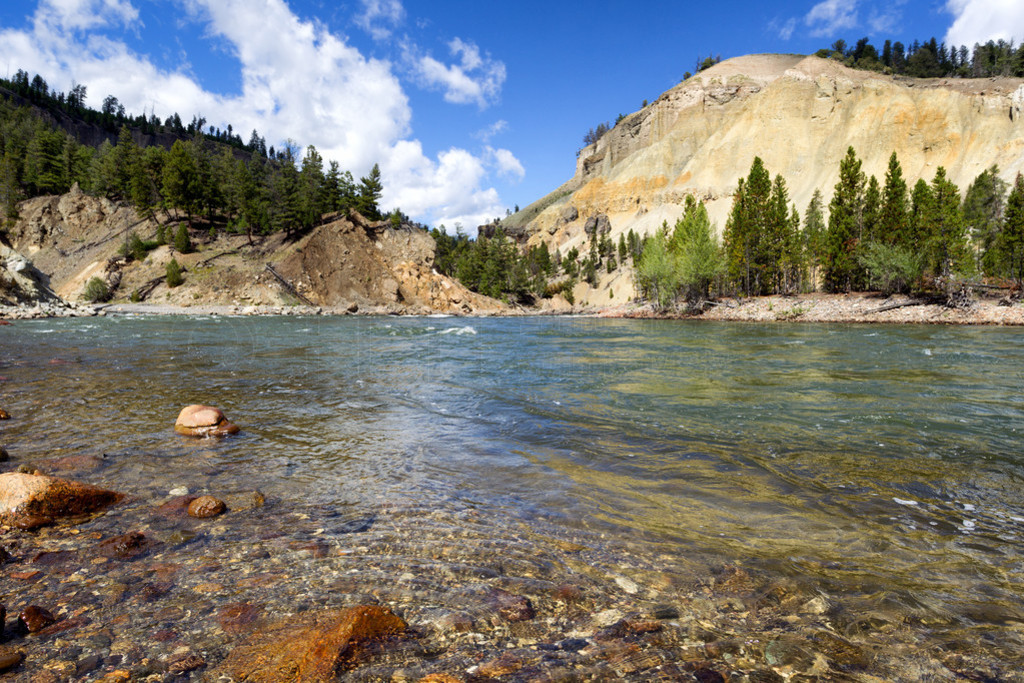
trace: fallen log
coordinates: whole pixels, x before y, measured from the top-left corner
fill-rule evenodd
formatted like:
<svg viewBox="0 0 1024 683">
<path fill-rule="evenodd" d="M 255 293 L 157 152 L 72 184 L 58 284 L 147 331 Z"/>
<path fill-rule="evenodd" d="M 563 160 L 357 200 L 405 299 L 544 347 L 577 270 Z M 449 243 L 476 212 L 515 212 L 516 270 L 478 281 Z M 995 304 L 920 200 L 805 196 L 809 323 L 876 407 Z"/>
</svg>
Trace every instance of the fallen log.
<svg viewBox="0 0 1024 683">
<path fill-rule="evenodd" d="M 865 315 L 883 312 L 891 310 L 895 310 L 899 308 L 922 305 L 927 305 L 929 302 L 925 300 L 911 300 L 909 301 L 892 303 L 884 305 L 880 307 L 862 312 L 861 315 Z"/>
</svg>

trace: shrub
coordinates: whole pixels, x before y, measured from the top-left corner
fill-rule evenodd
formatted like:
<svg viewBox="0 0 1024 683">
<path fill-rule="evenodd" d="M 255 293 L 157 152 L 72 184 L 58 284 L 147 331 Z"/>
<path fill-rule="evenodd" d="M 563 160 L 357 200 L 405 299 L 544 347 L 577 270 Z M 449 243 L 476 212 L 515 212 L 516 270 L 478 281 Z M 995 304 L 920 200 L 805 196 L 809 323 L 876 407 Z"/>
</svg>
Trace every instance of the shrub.
<svg viewBox="0 0 1024 683">
<path fill-rule="evenodd" d="M 167 237 L 165 229 L 163 225 L 158 225 L 156 233 L 156 238 L 155 238 L 157 245 L 162 245 L 167 244 Z"/>
<path fill-rule="evenodd" d="M 98 277 L 93 277 L 87 283 L 83 291 L 83 298 L 90 303 L 95 303 L 108 301 L 111 297 L 111 293 L 108 286 L 105 281 Z"/>
<path fill-rule="evenodd" d="M 869 285 L 877 288 L 887 295 L 898 292 L 907 293 L 920 280 L 923 265 L 921 256 L 904 247 L 884 244 L 877 242 L 868 242 L 859 256 L 858 260 L 867 273 Z"/>
<path fill-rule="evenodd" d="M 174 247 L 176 251 L 182 254 L 186 254 L 192 252 L 192 244 L 189 235 L 188 229 L 186 224 L 182 223 L 179 226 L 174 239 Z"/>
<path fill-rule="evenodd" d="M 166 264 L 166 282 L 169 288 L 177 287 L 183 283 L 183 278 L 181 272 L 181 268 L 178 262 L 173 258 Z"/>
</svg>

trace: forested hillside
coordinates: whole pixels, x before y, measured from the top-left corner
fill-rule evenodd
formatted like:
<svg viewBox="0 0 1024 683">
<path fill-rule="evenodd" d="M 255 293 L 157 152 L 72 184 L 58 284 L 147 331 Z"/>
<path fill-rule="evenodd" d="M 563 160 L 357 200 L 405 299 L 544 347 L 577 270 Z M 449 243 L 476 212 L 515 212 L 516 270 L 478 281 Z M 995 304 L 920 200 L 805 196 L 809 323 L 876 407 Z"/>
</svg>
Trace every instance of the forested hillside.
<svg viewBox="0 0 1024 683">
<path fill-rule="evenodd" d="M 209 125 L 197 115 L 186 127 L 177 112 L 162 121 L 155 116 L 129 115 L 115 97 L 106 96 L 99 111 L 86 106 L 87 86 L 75 85 L 69 93 L 51 91 L 43 78 L 19 71 L 12 81 L 0 80 L 0 203 L 5 221 L 16 219 L 18 201 L 32 197 L 66 192 L 76 183 L 89 194 L 130 202 L 144 218 L 163 208 L 187 220 L 191 227 L 199 219 L 206 229 L 262 234 L 281 231 L 293 233 L 315 226 L 324 214 L 354 208 L 372 221 L 381 218 L 377 205 L 382 188 L 378 166 L 357 182 L 334 161 L 326 162 L 312 145 L 306 148 L 301 160 L 296 144 L 275 151 L 254 129 L 247 144 L 228 125 L 225 131 Z"/>
</svg>

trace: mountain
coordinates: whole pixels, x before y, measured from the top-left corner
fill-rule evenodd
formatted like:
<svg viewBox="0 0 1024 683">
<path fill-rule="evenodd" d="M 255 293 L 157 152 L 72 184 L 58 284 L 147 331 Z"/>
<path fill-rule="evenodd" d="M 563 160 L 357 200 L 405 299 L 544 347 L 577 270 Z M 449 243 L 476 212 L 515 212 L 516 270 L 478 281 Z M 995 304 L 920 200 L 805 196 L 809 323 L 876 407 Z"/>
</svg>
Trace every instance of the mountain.
<svg viewBox="0 0 1024 683">
<path fill-rule="evenodd" d="M 754 157 L 759 155 L 772 175 L 782 174 L 801 216 L 815 189 L 820 189 L 827 205 L 838 178 L 839 162 L 851 145 L 864 162 L 863 171 L 883 181 L 890 154 L 895 151 L 910 186 L 922 177 L 930 181 L 940 165 L 962 192 L 979 173 L 997 163 L 1002 177 L 1011 181 L 1024 167 L 1024 80 L 1008 78 L 970 79 L 915 79 L 849 69 L 832 60 L 792 55 L 753 55 L 727 60 L 698 73 L 660 96 L 654 103 L 626 117 L 595 143 L 579 151 L 575 176 L 553 192 L 502 222 L 506 231 L 533 244 L 543 241 L 564 253 L 573 247 L 586 248 L 585 222 L 605 214 L 613 240 L 631 229 L 643 234 L 680 217 L 686 195 L 702 198 L 721 233 L 739 177 L 746 176 Z"/>
</svg>

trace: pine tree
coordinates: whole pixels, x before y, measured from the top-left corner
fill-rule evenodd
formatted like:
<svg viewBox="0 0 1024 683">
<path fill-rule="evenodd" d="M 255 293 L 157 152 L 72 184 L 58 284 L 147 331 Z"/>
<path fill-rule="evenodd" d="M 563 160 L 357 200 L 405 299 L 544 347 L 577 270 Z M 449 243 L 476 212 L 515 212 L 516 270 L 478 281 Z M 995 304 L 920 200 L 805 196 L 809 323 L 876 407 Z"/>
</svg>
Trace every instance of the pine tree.
<svg viewBox="0 0 1024 683">
<path fill-rule="evenodd" d="M 1024 283 L 1024 177 L 1018 173 L 1007 200 L 1001 235 L 1002 248 L 1005 254 L 1009 271 L 1019 284 Z"/>
<path fill-rule="evenodd" d="M 999 177 L 998 167 L 994 165 L 977 176 L 966 191 L 963 204 L 964 219 L 979 250 L 980 264 L 983 271 L 991 275 L 1004 274 L 1006 269 L 999 238 L 1009 185 Z"/>
<path fill-rule="evenodd" d="M 934 223 L 933 238 L 930 246 L 931 266 L 935 274 L 949 277 L 952 273 L 969 274 L 972 270 L 972 265 L 958 187 L 947 179 L 944 167 L 939 166 L 932 183 L 932 193 L 934 200 Z"/>
<path fill-rule="evenodd" d="M 837 292 L 849 291 L 854 287 L 858 271 L 856 256 L 858 229 L 863 203 L 865 178 L 861 168 L 861 163 L 851 145 L 840 165 L 840 179 L 835 188 L 830 207 L 824 264 L 824 275 L 826 286 L 830 291 Z"/>
<path fill-rule="evenodd" d="M 815 189 L 804 216 L 804 226 L 802 238 L 807 264 L 809 269 L 812 288 L 817 286 L 819 268 L 824 261 L 825 249 L 825 239 L 826 229 L 823 211 L 823 200 L 820 190 Z"/>
<path fill-rule="evenodd" d="M 901 167 L 894 151 L 890 158 L 882 195 L 882 203 L 876 233 L 876 239 L 890 245 L 910 246 L 907 188 L 907 184 L 903 177 Z"/>
<path fill-rule="evenodd" d="M 361 177 L 355 207 L 359 213 L 370 220 L 379 220 L 381 216 L 378 205 L 383 189 L 379 165 L 375 163 L 368 176 Z"/>
<path fill-rule="evenodd" d="M 308 229 L 319 223 L 322 215 L 327 210 L 325 198 L 326 197 L 322 158 L 314 146 L 310 145 L 302 162 L 298 199 L 300 224 L 304 229 Z"/>
<path fill-rule="evenodd" d="M 162 184 L 162 194 L 169 207 L 184 210 L 188 217 L 189 226 L 192 225 L 193 214 L 197 211 L 202 197 L 199 172 L 190 144 L 177 140 L 173 144 L 167 158 L 163 169 Z"/>
<path fill-rule="evenodd" d="M 862 243 L 878 240 L 881 213 L 882 195 L 878 181 L 873 174 L 869 179 L 864 195 L 864 201 L 861 216 L 861 230 L 859 240 Z"/>
<path fill-rule="evenodd" d="M 189 234 L 188 228 L 185 223 L 180 223 L 174 238 L 174 247 L 177 252 L 182 254 L 186 254 L 192 252 L 192 245 Z"/>
</svg>

